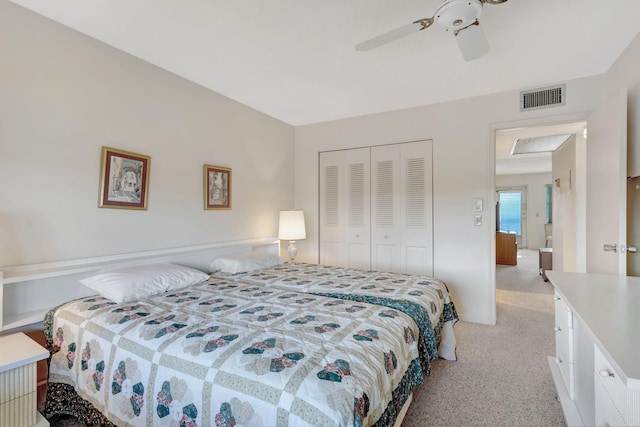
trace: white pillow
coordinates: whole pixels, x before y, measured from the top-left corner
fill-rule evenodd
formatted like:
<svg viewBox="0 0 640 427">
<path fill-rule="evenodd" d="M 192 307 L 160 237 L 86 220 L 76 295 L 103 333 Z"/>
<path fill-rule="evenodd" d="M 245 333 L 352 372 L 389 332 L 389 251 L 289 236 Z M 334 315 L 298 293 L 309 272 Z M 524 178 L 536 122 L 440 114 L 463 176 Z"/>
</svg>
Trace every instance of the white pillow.
<svg viewBox="0 0 640 427">
<path fill-rule="evenodd" d="M 210 277 L 205 273 L 191 268 L 169 263 L 145 265 L 114 270 L 99 274 L 80 280 L 82 284 L 96 291 L 104 297 L 118 303 L 142 299 L 160 293 L 181 288 L 202 282 Z"/>
<path fill-rule="evenodd" d="M 213 272 L 219 271 L 225 273 L 233 274 L 252 271 L 279 265 L 284 263 L 284 261 L 280 256 L 264 252 L 252 252 L 243 254 L 233 255 L 217 258 L 210 265 L 210 271 Z"/>
</svg>

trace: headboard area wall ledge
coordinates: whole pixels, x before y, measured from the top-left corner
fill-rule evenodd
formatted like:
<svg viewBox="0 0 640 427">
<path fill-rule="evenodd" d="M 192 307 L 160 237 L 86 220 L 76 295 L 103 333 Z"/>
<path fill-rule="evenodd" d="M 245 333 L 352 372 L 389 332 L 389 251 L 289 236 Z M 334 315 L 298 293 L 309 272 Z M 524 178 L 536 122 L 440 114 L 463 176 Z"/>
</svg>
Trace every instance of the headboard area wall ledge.
<svg viewBox="0 0 640 427">
<path fill-rule="evenodd" d="M 214 258 L 224 255 L 244 253 L 255 251 L 263 251 L 279 254 L 279 240 L 274 237 L 261 238 L 222 242 L 141 252 L 26 265 L 5 267 L 0 268 L 0 334 L 22 330 L 32 325 L 42 323 L 46 311 L 69 300 L 95 294 L 95 292 L 79 283 L 79 280 L 103 270 L 140 265 L 167 262 L 176 263 L 208 272 L 208 267 Z"/>
</svg>

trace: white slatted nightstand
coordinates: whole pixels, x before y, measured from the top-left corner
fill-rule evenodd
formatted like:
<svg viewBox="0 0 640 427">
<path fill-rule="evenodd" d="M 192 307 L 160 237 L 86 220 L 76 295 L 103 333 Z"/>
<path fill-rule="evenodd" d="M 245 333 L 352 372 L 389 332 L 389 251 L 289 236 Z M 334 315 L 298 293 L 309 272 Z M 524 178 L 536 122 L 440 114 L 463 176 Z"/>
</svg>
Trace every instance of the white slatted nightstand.
<svg viewBox="0 0 640 427">
<path fill-rule="evenodd" d="M 37 362 L 50 356 L 48 351 L 23 333 L 0 336 L 0 426 L 26 427 L 37 426 L 49 426 L 48 422 L 37 410 Z"/>
</svg>

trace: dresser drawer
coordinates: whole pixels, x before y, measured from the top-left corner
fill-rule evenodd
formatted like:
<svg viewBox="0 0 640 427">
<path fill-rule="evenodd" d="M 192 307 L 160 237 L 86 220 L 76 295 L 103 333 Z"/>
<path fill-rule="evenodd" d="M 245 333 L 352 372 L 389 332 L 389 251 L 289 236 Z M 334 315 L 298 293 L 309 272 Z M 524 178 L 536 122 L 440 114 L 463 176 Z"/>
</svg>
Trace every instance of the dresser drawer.
<svg viewBox="0 0 640 427">
<path fill-rule="evenodd" d="M 637 421 L 638 413 L 637 390 L 629 389 L 620 377 L 612 365 L 597 345 L 594 345 L 594 373 L 596 390 L 600 389 L 599 391 L 600 395 L 596 395 L 596 419 L 598 420 L 598 414 L 609 414 L 612 412 L 606 407 L 610 402 L 618 411 L 624 422 L 622 425 L 634 425 Z M 608 399 L 604 398 L 605 394 Z M 601 395 L 602 399 L 598 398 Z"/>
<path fill-rule="evenodd" d="M 554 298 L 555 302 L 556 321 L 554 326 L 556 342 L 556 362 L 559 368 L 560 373 L 567 391 L 572 400 L 575 396 L 574 390 L 575 388 L 575 369 L 573 315 L 570 309 L 560 296 L 556 293 Z"/>
<path fill-rule="evenodd" d="M 568 305 L 564 302 L 560 296 L 556 295 L 555 300 L 555 312 L 556 312 L 554 329 L 556 337 L 556 348 L 557 356 L 561 358 L 564 361 L 570 363 L 575 363 L 574 348 L 574 327 L 573 314 Z"/>
<path fill-rule="evenodd" d="M 556 341 L 556 356 L 560 358 L 564 361 L 568 363 L 575 363 L 574 338 L 574 330 L 569 328 L 556 325 L 555 327 Z"/>
<path fill-rule="evenodd" d="M 600 379 L 598 374 L 595 374 L 595 381 L 594 395 L 595 401 L 595 426 L 627 426 L 629 425 L 621 413 L 619 409 Z"/>
</svg>

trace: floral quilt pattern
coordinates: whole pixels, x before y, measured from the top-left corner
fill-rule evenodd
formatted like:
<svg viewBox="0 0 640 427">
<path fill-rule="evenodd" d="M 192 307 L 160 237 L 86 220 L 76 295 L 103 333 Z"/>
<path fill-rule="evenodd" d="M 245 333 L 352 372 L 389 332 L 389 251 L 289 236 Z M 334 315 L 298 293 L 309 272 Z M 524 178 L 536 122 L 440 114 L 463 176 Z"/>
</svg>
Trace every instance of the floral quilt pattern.
<svg viewBox="0 0 640 427">
<path fill-rule="evenodd" d="M 251 272 L 233 274 L 213 273 L 212 277 L 218 277 L 222 280 L 234 280 L 265 285 L 269 287 L 321 296 L 328 296 L 335 299 L 328 304 L 342 304 L 346 301 L 371 303 L 387 307 L 390 310 L 383 310 L 379 315 L 392 319 L 398 311 L 410 315 L 420 328 L 419 342 L 422 366 L 428 375 L 430 363 L 438 357 L 437 346 L 441 339 L 440 332 L 444 322 L 455 322 L 458 318 L 453 302 L 451 302 L 446 284 L 442 281 L 432 277 L 384 272 L 368 271 L 323 265 L 288 262 L 284 264 Z M 350 310 L 357 310 L 358 305 L 352 305 Z"/>
<path fill-rule="evenodd" d="M 215 278 L 207 282 L 172 293 L 160 294 L 145 300 L 119 304 L 97 297 L 77 299 L 51 311 L 44 322 L 51 349 L 50 380 L 55 391 L 72 385 L 78 395 L 117 426 L 209 426 L 348 425 L 361 426 L 393 424 L 396 414 L 414 388 L 422 383 L 425 374 L 420 357 L 420 338 L 427 334 L 410 315 L 393 305 L 372 304 L 365 298 L 350 299 L 332 295 L 333 291 L 325 290 L 325 295 L 255 283 L 231 282 Z M 438 319 L 442 313 L 432 313 L 430 307 L 425 320 Z"/>
</svg>

